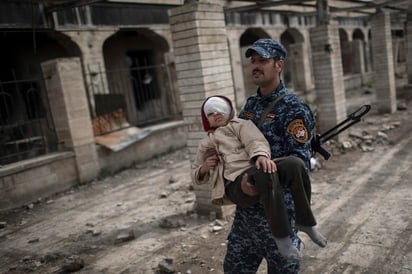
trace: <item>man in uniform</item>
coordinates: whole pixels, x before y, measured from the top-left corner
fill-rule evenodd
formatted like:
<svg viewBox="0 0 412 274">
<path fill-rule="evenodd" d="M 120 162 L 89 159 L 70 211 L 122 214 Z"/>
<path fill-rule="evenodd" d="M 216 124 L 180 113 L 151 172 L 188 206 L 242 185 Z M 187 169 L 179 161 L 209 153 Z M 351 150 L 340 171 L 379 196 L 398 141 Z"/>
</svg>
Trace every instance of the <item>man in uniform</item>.
<svg viewBox="0 0 412 274">
<path fill-rule="evenodd" d="M 239 114 L 240 118 L 252 120 L 257 126 L 260 122 L 261 116 L 263 115 L 260 129 L 270 144 L 272 157 L 276 158 L 293 155 L 302 159 L 305 163 L 308 173 L 310 169 L 311 148 L 310 144 L 314 133 L 315 121 L 313 114 L 309 106 L 285 88 L 280 78 L 286 56 L 286 49 L 277 41 L 270 39 L 259 39 L 246 52 L 246 57 L 250 57 L 253 82 L 258 86 L 256 94 L 250 97 Z M 263 258 L 268 262 L 268 273 L 298 273 L 300 265 L 299 261 L 291 261 L 283 259 L 278 250 L 273 237 L 268 226 L 263 207 L 260 202 L 250 207 L 237 207 L 235 216 L 228 239 L 227 251 L 224 262 L 224 270 L 226 274 L 252 273 L 256 272 Z M 289 215 L 289 219 L 292 229 L 292 242 L 300 250 L 300 243 L 295 226 L 295 212 L 290 190 L 287 186 L 283 188 L 285 201 Z M 245 178 L 242 182 L 242 189 L 244 193 L 253 196 L 257 194 L 254 186 L 248 183 Z M 311 186 L 309 184 L 304 186 L 309 202 L 310 200 Z"/>
</svg>

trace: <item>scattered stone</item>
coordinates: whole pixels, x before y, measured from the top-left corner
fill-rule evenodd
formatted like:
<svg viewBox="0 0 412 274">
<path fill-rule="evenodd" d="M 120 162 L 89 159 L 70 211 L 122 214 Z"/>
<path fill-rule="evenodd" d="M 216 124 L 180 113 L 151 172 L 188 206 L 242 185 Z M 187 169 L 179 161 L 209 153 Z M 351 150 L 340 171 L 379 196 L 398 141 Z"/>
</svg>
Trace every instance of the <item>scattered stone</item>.
<svg viewBox="0 0 412 274">
<path fill-rule="evenodd" d="M 28 262 L 32 260 L 32 257 L 30 256 L 25 256 L 20 260 L 23 262 Z"/>
<path fill-rule="evenodd" d="M 164 192 L 160 193 L 160 198 L 167 198 L 169 194 L 167 192 Z"/>
<path fill-rule="evenodd" d="M 397 105 L 397 110 L 402 111 L 403 111 L 407 110 L 407 106 L 405 102 L 399 102 Z"/>
<path fill-rule="evenodd" d="M 97 236 L 101 234 L 101 231 L 93 229 L 89 229 L 85 232 L 88 234 L 91 234 L 93 236 Z"/>
<path fill-rule="evenodd" d="M 175 177 L 171 176 L 169 179 L 169 184 L 175 183 L 177 181 Z"/>
<path fill-rule="evenodd" d="M 59 256 L 55 254 L 48 254 L 44 255 L 41 259 L 41 261 L 45 263 L 49 263 L 55 261 L 59 258 Z"/>
<path fill-rule="evenodd" d="M 218 225 L 214 225 L 214 227 L 213 225 L 210 231 L 212 232 L 210 233 L 212 233 L 220 231 L 224 228 L 223 227 Z"/>
<path fill-rule="evenodd" d="M 180 220 L 174 221 L 170 220 L 166 218 L 164 218 L 160 220 L 159 227 L 164 228 L 178 228 L 184 226 L 186 225 L 181 221 Z"/>
<path fill-rule="evenodd" d="M 362 152 L 370 152 L 374 151 L 374 148 L 372 146 L 362 145 L 360 147 Z"/>
<path fill-rule="evenodd" d="M 7 226 L 7 222 L 5 222 L 1 221 L 0 224 L 0 229 L 5 228 Z"/>
<path fill-rule="evenodd" d="M 345 150 L 349 149 L 353 147 L 351 142 L 349 141 L 343 141 L 341 145 L 344 150 L 345 148 Z"/>
<path fill-rule="evenodd" d="M 39 242 L 39 238 L 35 238 L 28 240 L 28 243 L 34 243 Z"/>
<path fill-rule="evenodd" d="M 134 231 L 132 230 L 128 230 L 130 231 L 124 231 L 117 235 L 115 241 L 117 243 L 123 242 L 130 241 L 135 239 Z"/>
<path fill-rule="evenodd" d="M 227 222 L 223 220 L 217 219 L 216 218 L 215 223 L 216 225 L 223 226 L 227 224 Z"/>
<path fill-rule="evenodd" d="M 190 197 L 189 197 L 185 199 L 184 203 L 190 203 L 194 202 L 194 198 Z"/>
<path fill-rule="evenodd" d="M 351 132 L 350 134 L 349 132 L 349 137 L 356 138 L 361 140 L 365 140 L 364 135 L 362 133 L 356 132 Z"/>
<path fill-rule="evenodd" d="M 169 258 L 165 258 L 158 264 L 159 270 L 162 273 L 173 273 L 175 272 L 175 268 L 173 264 L 173 259 Z"/>
<path fill-rule="evenodd" d="M 66 261 L 64 265 L 62 266 L 62 270 L 70 273 L 78 271 L 84 267 L 84 261 L 80 258 L 77 256 L 71 256 L 70 258 L 66 259 Z"/>
<path fill-rule="evenodd" d="M 384 140 L 388 140 L 389 139 L 387 134 L 381 131 L 378 131 L 377 134 L 378 137 L 384 139 Z"/>
</svg>

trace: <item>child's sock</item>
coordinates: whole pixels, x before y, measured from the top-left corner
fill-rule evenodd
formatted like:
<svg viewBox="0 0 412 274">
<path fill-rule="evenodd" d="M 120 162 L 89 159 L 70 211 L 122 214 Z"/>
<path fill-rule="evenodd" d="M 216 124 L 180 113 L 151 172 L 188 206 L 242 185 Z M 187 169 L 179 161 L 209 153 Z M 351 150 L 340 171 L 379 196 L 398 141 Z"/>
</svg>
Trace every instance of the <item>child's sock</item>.
<svg viewBox="0 0 412 274">
<path fill-rule="evenodd" d="M 327 244 L 327 239 L 318 231 L 316 227 L 312 226 L 305 226 L 297 225 L 296 227 L 298 230 L 303 232 L 307 234 L 311 239 L 314 242 L 321 247 L 325 247 Z"/>
<path fill-rule="evenodd" d="M 284 258 L 288 260 L 299 260 L 300 258 L 300 253 L 298 249 L 293 245 L 291 239 L 288 237 L 281 238 L 275 237 L 275 241 L 277 245 L 279 251 Z"/>
</svg>

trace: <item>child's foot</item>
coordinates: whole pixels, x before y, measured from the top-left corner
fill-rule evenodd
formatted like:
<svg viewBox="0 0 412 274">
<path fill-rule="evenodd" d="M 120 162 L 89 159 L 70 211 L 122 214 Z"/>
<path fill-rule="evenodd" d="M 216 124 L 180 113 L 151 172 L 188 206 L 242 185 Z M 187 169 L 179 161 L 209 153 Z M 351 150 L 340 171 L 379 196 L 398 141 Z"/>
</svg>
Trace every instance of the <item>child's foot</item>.
<svg viewBox="0 0 412 274">
<path fill-rule="evenodd" d="M 307 234 L 311 239 L 314 242 L 321 247 L 325 247 L 327 244 L 327 239 L 313 226 L 305 226 L 297 225 L 296 227 L 298 230 L 303 232 Z"/>
<path fill-rule="evenodd" d="M 293 245 L 291 240 L 289 237 L 279 238 L 275 237 L 275 241 L 277 245 L 279 251 L 283 257 L 287 260 L 299 260 L 300 258 L 300 253 L 298 249 Z"/>
</svg>

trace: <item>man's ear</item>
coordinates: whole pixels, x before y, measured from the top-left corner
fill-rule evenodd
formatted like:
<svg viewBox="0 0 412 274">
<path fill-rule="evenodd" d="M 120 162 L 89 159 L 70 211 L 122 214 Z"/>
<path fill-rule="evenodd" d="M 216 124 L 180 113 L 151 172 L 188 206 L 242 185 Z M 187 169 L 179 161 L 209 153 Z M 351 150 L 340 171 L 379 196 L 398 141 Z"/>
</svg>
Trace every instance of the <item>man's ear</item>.
<svg viewBox="0 0 412 274">
<path fill-rule="evenodd" d="M 275 61 L 275 69 L 276 67 L 279 71 L 279 72 L 283 70 L 284 65 L 284 61 L 282 60 L 279 60 Z"/>
</svg>

